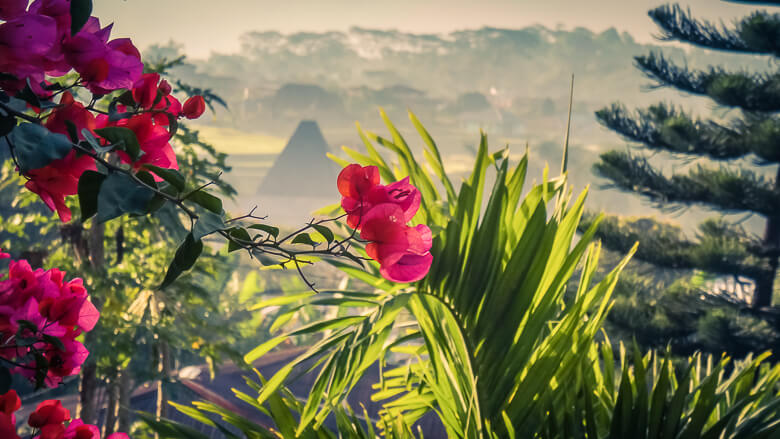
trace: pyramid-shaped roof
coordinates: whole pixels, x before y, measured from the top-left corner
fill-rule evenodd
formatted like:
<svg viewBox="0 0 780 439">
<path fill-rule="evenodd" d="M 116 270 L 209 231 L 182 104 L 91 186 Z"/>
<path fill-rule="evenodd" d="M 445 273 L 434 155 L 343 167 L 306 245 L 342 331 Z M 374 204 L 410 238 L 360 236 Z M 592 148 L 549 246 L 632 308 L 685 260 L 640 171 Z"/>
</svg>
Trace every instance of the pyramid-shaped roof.
<svg viewBox="0 0 780 439">
<path fill-rule="evenodd" d="M 274 163 L 263 180 L 258 190 L 258 194 L 309 197 L 337 197 L 336 180 L 339 170 L 336 164 L 326 157 L 329 148 L 316 121 L 310 120 L 302 120 L 296 129 L 281 153 L 276 159 Z"/>
</svg>

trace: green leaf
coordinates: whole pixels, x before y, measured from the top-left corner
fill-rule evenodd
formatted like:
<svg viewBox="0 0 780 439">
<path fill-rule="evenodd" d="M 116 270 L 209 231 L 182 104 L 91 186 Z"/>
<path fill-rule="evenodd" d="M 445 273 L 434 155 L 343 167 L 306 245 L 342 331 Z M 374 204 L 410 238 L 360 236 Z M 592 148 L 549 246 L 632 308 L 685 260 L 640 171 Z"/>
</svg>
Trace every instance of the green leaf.
<svg viewBox="0 0 780 439">
<path fill-rule="evenodd" d="M 8 115 L 0 114 L 0 137 L 5 136 L 12 132 L 12 131 L 16 126 L 16 119 L 13 115 Z"/>
<path fill-rule="evenodd" d="M 174 187 L 180 192 L 185 189 L 185 177 L 181 173 L 174 169 L 163 168 L 156 166 L 148 164 L 144 164 L 143 166 L 170 184 Z"/>
<path fill-rule="evenodd" d="M 117 172 L 111 172 L 101 184 L 97 199 L 97 221 L 101 223 L 120 216 L 125 213 L 138 214 L 143 214 L 147 213 L 148 204 L 152 199 L 155 193 L 150 189 L 141 185 L 126 174 Z M 138 173 L 140 178 L 144 174 Z"/>
<path fill-rule="evenodd" d="M 251 229 L 261 230 L 274 237 L 275 238 L 277 238 L 279 234 L 279 228 L 273 226 L 262 224 L 254 224 L 247 227 Z"/>
<path fill-rule="evenodd" d="M 230 237 L 238 240 L 247 242 L 251 242 L 252 240 L 248 232 L 244 228 L 238 227 L 233 227 L 228 233 Z M 232 252 L 243 248 L 242 245 L 231 240 L 228 243 L 228 252 Z"/>
<path fill-rule="evenodd" d="M 195 240 L 192 233 L 189 233 L 176 252 L 174 258 L 169 267 L 165 277 L 159 289 L 163 289 L 171 284 L 185 271 L 189 270 L 195 263 L 202 252 L 203 248 L 203 243 L 199 240 Z"/>
<path fill-rule="evenodd" d="M 193 228 L 192 234 L 195 240 L 199 240 L 203 237 L 220 230 L 222 230 L 226 227 L 222 216 L 211 212 L 205 212 L 198 215 L 198 219 Z"/>
<path fill-rule="evenodd" d="M 327 227 L 322 225 L 316 224 L 312 224 L 312 226 L 319 234 L 323 236 L 328 243 L 331 243 L 334 239 L 334 235 L 331 230 Z"/>
<path fill-rule="evenodd" d="M 97 134 L 112 144 L 113 144 L 125 151 L 130 156 L 133 161 L 137 160 L 142 154 L 142 152 L 137 138 L 135 134 L 131 129 L 124 127 L 108 127 L 100 129 L 96 129 L 95 132 Z"/>
<path fill-rule="evenodd" d="M 9 391 L 12 381 L 12 377 L 10 372 L 8 368 L 3 365 L 0 365 L 0 394 L 3 394 Z"/>
<path fill-rule="evenodd" d="M 71 35 L 76 35 L 87 22 L 92 12 L 92 0 L 71 0 L 70 4 L 71 26 Z"/>
<path fill-rule="evenodd" d="M 53 345 L 59 350 L 64 352 L 66 350 L 64 345 L 62 341 L 59 337 L 57 337 L 47 334 L 43 334 L 42 339 L 48 343 Z"/>
<path fill-rule="evenodd" d="M 78 182 L 78 195 L 81 214 L 81 221 L 83 222 L 95 215 L 98 210 L 98 197 L 101 186 L 107 176 L 96 171 L 88 170 L 83 172 Z"/>
<path fill-rule="evenodd" d="M 317 243 L 313 241 L 308 233 L 301 233 L 293 238 L 291 242 L 291 243 L 296 244 L 300 243 L 301 244 L 306 244 L 311 245 L 316 247 Z"/>
<path fill-rule="evenodd" d="M 219 214 L 223 213 L 222 201 L 218 198 L 208 193 L 201 189 L 192 192 L 183 198 L 193 202 L 201 206 L 214 213 Z"/>
<path fill-rule="evenodd" d="M 72 144 L 66 135 L 51 132 L 41 125 L 30 123 L 23 123 L 15 128 L 9 137 L 10 137 L 19 166 L 22 173 L 26 173 L 32 170 L 45 167 L 53 161 L 64 158 L 72 149 Z"/>
</svg>

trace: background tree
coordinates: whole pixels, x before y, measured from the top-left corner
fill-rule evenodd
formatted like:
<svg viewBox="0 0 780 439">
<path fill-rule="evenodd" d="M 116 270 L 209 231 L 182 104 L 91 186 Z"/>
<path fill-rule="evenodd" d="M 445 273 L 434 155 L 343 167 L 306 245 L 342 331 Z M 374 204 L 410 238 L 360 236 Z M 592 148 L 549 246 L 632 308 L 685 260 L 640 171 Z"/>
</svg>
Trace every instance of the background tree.
<svg viewBox="0 0 780 439">
<path fill-rule="evenodd" d="M 652 88 L 673 87 L 685 93 L 709 98 L 725 116 L 711 119 L 697 117 L 672 104 L 661 103 L 631 112 L 618 102 L 595 113 L 601 123 L 648 153 L 662 152 L 672 157 L 675 173 L 667 175 L 645 155 L 630 150 L 603 153 L 594 170 L 621 190 L 637 193 L 664 210 L 698 205 L 722 214 L 702 223 L 692 239 L 678 227 L 646 219 L 610 218 L 601 225 L 598 234 L 607 247 L 624 252 L 638 238 L 641 242 L 636 258 L 658 269 L 671 270 L 677 281 L 665 282 L 640 276 L 631 283 L 636 295 L 618 304 L 614 320 L 642 340 L 665 345 L 670 339 L 679 352 L 699 349 L 728 352 L 741 356 L 750 351 L 776 347 L 780 343 L 778 309 L 772 307 L 780 244 L 780 118 L 780 75 L 777 71 L 755 72 L 733 67 L 712 66 L 704 70 L 694 70 L 658 52 L 635 57 L 637 67 L 653 81 Z M 780 14 L 760 10 L 729 25 L 700 21 L 678 5 L 665 5 L 648 12 L 662 30 L 661 39 L 750 56 L 768 56 L 773 63 L 780 54 Z M 765 220 L 765 231 L 759 236 L 724 218 L 726 214 L 758 215 Z M 706 280 L 732 279 L 734 288 L 715 289 Z M 657 289 L 660 284 L 667 290 L 662 296 L 644 295 L 640 291 Z M 779 6 L 780 1 L 743 2 Z M 708 277 L 690 277 L 692 269 Z M 745 284 L 755 285 L 751 294 Z"/>
</svg>

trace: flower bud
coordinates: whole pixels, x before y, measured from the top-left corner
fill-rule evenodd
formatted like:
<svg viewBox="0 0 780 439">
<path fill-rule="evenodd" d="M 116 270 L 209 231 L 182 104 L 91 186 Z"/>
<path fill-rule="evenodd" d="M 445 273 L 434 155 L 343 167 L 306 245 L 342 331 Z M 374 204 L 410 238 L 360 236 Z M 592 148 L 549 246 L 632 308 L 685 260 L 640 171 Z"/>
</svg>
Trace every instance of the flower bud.
<svg viewBox="0 0 780 439">
<path fill-rule="evenodd" d="M 201 116 L 205 110 L 205 102 L 202 96 L 198 95 L 189 98 L 184 104 L 182 108 L 182 115 L 189 119 L 195 119 Z"/>
<path fill-rule="evenodd" d="M 163 96 L 167 96 L 171 93 L 172 89 L 171 85 L 166 81 L 168 80 L 162 79 L 164 80 L 160 81 L 159 87 L 159 91 L 161 92 Z"/>
</svg>

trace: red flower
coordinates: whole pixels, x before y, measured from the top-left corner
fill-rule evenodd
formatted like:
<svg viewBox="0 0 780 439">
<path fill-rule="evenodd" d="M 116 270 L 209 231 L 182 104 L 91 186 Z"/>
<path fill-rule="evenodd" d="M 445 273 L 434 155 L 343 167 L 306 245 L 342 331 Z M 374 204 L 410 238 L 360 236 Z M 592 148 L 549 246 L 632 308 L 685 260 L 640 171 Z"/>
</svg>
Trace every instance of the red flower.
<svg viewBox="0 0 780 439">
<path fill-rule="evenodd" d="M 341 171 L 337 179 L 338 190 L 344 198 L 345 197 L 360 200 L 370 189 L 379 184 L 380 180 L 380 175 L 377 166 L 369 166 L 363 167 L 358 164 L 350 164 Z"/>
<path fill-rule="evenodd" d="M 76 127 L 76 131 L 79 139 L 83 139 L 81 132 L 85 128 L 92 132 L 96 127 L 96 120 L 92 113 L 88 110 L 86 110 L 84 105 L 74 99 L 72 94 L 66 91 L 62 94 L 59 107 L 50 113 L 46 121 L 45 126 L 50 131 L 61 134 L 68 135 L 68 131 L 66 121 L 72 122 Z"/>
<path fill-rule="evenodd" d="M 189 119 L 195 119 L 201 116 L 205 110 L 205 102 L 202 96 L 198 95 L 193 96 L 186 100 L 182 108 L 182 115 Z"/>
<path fill-rule="evenodd" d="M 112 25 L 101 28 L 98 18 L 90 17 L 86 25 L 74 36 L 65 38 L 62 46 L 66 61 L 82 76 L 86 83 L 86 87 L 95 94 L 106 94 L 111 91 L 124 88 L 131 89 L 142 74 L 143 67 L 138 51 L 128 39 L 122 39 L 108 42 Z"/>
<path fill-rule="evenodd" d="M 154 103 L 157 96 L 158 84 L 160 77 L 160 75 L 156 73 L 148 73 L 143 75 L 135 84 L 132 93 L 134 100 L 141 108 L 150 109 Z"/>
<path fill-rule="evenodd" d="M 368 256 L 380 263 L 380 271 L 383 277 L 394 282 L 413 282 L 421 279 L 428 273 L 432 261 L 432 257 L 429 251 L 432 245 L 432 235 L 430 229 L 424 225 L 414 227 L 406 226 L 405 215 L 401 207 L 392 203 L 386 203 L 375 206 L 365 215 L 360 238 L 371 241 L 366 247 Z"/>
<path fill-rule="evenodd" d="M 420 206 L 421 198 L 419 190 L 409 183 L 409 177 L 404 178 L 404 179 L 386 186 L 377 184 L 369 189 L 361 195 L 360 199 L 346 197 L 342 198 L 342 207 L 347 214 L 347 222 L 350 227 L 360 229 L 361 217 L 367 213 L 372 207 L 380 204 L 389 203 L 397 205 L 401 208 L 404 213 L 404 222 L 409 222 L 415 215 Z"/>
<path fill-rule="evenodd" d="M 96 169 L 94 161 L 87 155 L 79 156 L 72 150 L 65 158 L 51 162 L 46 167 L 29 171 L 30 180 L 24 185 L 27 189 L 39 195 L 42 200 L 51 210 L 57 212 L 62 222 L 68 222 L 71 218 L 71 212 L 65 203 L 65 196 L 77 194 L 78 190 L 78 179 L 85 170 Z"/>
<path fill-rule="evenodd" d="M 21 406 L 21 401 L 17 394 L 15 390 L 9 390 L 8 392 L 0 396 L 0 413 L 7 415 L 13 415 L 15 411 L 19 410 Z"/>
<path fill-rule="evenodd" d="M 61 437 L 61 439 L 100 439 L 100 434 L 99 430 L 96 426 L 84 423 L 81 419 L 78 419 L 73 421 L 69 424 L 67 429 Z"/>
<path fill-rule="evenodd" d="M 0 437 L 7 439 L 21 439 L 16 432 L 16 427 L 14 418 L 10 415 L 7 415 L 3 413 L 0 413 Z"/>
<path fill-rule="evenodd" d="M 123 151 L 116 151 L 120 158 L 125 163 L 132 163 L 134 169 L 139 169 L 144 164 L 151 164 L 160 167 L 171 169 L 178 169 L 177 159 L 172 147 L 168 141 L 170 136 L 168 130 L 163 126 L 154 123 L 155 119 L 151 113 L 144 113 L 125 120 L 119 121 L 117 125 L 126 127 L 132 130 L 135 134 L 142 151 L 145 153 L 135 161 Z M 157 181 L 161 181 L 160 179 L 156 177 Z"/>
<path fill-rule="evenodd" d="M 30 414 L 28 421 L 29 425 L 34 428 L 41 428 L 46 425 L 55 424 L 61 424 L 70 419 L 70 413 L 62 404 L 60 400 L 45 400 L 39 404 L 34 412 Z"/>
</svg>

